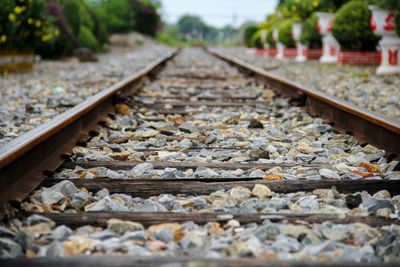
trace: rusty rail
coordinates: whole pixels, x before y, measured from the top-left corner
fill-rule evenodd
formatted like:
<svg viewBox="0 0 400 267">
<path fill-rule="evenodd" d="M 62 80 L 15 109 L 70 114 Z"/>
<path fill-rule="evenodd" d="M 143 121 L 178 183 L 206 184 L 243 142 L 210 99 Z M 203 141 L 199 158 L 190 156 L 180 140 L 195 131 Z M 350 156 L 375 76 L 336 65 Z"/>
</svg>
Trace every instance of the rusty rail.
<svg viewBox="0 0 400 267">
<path fill-rule="evenodd" d="M 104 256 L 82 256 L 59 258 L 56 257 L 52 258 L 47 257 L 35 258 L 21 258 L 10 260 L 4 259 L 0 259 L 0 265 L 6 267 L 16 267 L 28 265 L 32 267 L 54 266 L 63 267 L 77 266 L 81 265 L 88 266 L 105 267 L 124 266 L 160 266 L 164 265 L 181 266 L 225 266 L 248 267 L 265 266 L 278 267 L 285 266 L 298 267 L 296 266 L 309 267 L 325 266 L 350 267 L 355 266 L 355 262 L 315 262 L 293 261 L 280 261 L 272 259 L 233 258 L 235 259 L 224 258 L 222 259 L 216 258 L 194 257 L 149 256 L 125 256 L 108 255 Z M 378 265 L 374 262 L 368 263 L 364 262 L 356 264 L 359 266 L 366 266 L 373 267 Z M 379 266 L 387 267 L 392 266 L 398 266 L 398 263 L 386 263 L 380 262 Z"/>
<path fill-rule="evenodd" d="M 305 103 L 310 112 L 324 119 L 334 123 L 334 129 L 351 134 L 361 143 L 369 143 L 375 146 L 386 150 L 389 160 L 400 157 L 400 121 L 384 116 L 322 92 L 309 88 L 266 71 L 253 65 L 247 63 L 237 58 L 223 54 L 212 49 L 207 49 L 209 53 L 238 67 L 253 75 L 258 79 L 268 84 L 274 90 L 283 95 L 293 98 L 305 100 Z"/>
<path fill-rule="evenodd" d="M 138 88 L 134 87 L 139 84 L 143 79 L 142 78 L 154 71 L 165 62 L 174 56 L 178 51 L 174 51 L 157 59 L 140 71 L 93 96 L 80 104 L 70 109 L 31 131 L 20 136 L 3 146 L 0 152 L 0 218 L 3 216 L 2 211 L 3 203 L 10 201 L 21 201 L 42 182 L 45 177 L 43 171 L 52 172 L 66 160 L 59 155 L 70 152 L 77 142 L 89 136 L 89 131 L 95 127 L 102 118 L 113 111 L 113 105 L 117 101 L 118 94 L 128 92 L 133 92 Z"/>
</svg>

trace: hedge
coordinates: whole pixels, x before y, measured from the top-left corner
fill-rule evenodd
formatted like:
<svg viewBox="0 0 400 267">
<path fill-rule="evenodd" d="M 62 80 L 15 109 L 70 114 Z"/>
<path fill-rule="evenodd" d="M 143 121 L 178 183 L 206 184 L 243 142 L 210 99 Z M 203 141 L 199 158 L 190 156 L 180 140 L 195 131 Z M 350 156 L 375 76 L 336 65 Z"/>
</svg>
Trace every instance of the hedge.
<svg viewBox="0 0 400 267">
<path fill-rule="evenodd" d="M 83 25 L 81 25 L 79 32 L 79 34 L 77 38 L 82 47 L 86 47 L 90 49 L 95 52 L 99 50 L 99 45 L 96 38 L 90 30 L 90 29 Z"/>
<path fill-rule="evenodd" d="M 254 35 L 258 30 L 258 28 L 254 25 L 249 25 L 251 26 L 247 26 L 244 30 L 244 39 L 246 46 L 251 47 L 263 48 L 263 44 L 262 43 L 261 38 L 257 37 L 259 38 L 254 39 Z"/>
<path fill-rule="evenodd" d="M 349 2 L 341 7 L 337 12 L 335 16 L 332 28 L 332 33 L 341 46 L 342 50 L 352 50 L 375 51 L 379 39 L 372 31 L 370 25 L 370 20 L 371 14 L 366 1 L 360 0 L 355 0 Z"/>
<path fill-rule="evenodd" d="M 278 38 L 279 42 L 289 48 L 291 47 L 295 47 L 296 45 L 294 40 L 292 37 L 292 23 L 295 22 L 291 19 L 286 19 L 288 20 L 285 20 L 279 25 L 278 30 Z"/>
<path fill-rule="evenodd" d="M 305 45 L 309 48 L 321 48 L 322 46 L 322 36 L 318 31 L 317 27 L 318 17 L 314 14 L 306 20 L 303 24 L 303 29 L 302 33 L 300 37 L 300 42 Z"/>
<path fill-rule="evenodd" d="M 267 31 L 266 39 L 266 43 L 268 44 L 270 48 L 275 48 L 276 46 L 276 41 L 274 41 L 273 36 L 273 29 L 269 29 L 271 30 Z"/>
</svg>

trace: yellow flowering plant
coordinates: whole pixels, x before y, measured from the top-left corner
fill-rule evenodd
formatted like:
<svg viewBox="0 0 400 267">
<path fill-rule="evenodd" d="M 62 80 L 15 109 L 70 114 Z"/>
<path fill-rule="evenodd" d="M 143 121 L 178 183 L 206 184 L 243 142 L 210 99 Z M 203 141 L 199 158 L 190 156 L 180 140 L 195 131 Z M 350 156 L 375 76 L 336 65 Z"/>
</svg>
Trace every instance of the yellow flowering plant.
<svg viewBox="0 0 400 267">
<path fill-rule="evenodd" d="M 0 28 L 0 47 L 15 49 L 22 51 L 30 50 L 34 50 L 39 47 L 45 42 L 51 42 L 56 36 L 56 29 L 51 18 L 47 13 L 46 0 L 1 0 L 6 2 L 6 8 L 1 7 L 0 16 L 1 25 Z"/>
<path fill-rule="evenodd" d="M 13 0 L 2 0 L 2 5 L 0 9 L 0 48 L 3 49 L 12 49 L 13 39 L 15 31 L 16 25 L 14 10 L 15 8 L 15 1 Z"/>
<path fill-rule="evenodd" d="M 280 13 L 283 18 L 290 18 L 296 21 L 303 21 L 309 17 L 312 13 L 317 11 L 330 12 L 334 12 L 336 8 L 335 7 L 334 1 L 328 0 L 285 0 L 282 4 L 277 7 L 277 11 Z"/>
</svg>

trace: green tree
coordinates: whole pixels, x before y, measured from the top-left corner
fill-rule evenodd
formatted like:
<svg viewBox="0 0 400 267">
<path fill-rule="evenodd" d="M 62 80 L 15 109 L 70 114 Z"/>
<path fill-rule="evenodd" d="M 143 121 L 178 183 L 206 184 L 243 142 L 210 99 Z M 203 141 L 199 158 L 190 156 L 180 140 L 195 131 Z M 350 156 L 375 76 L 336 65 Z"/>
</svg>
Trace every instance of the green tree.
<svg viewBox="0 0 400 267">
<path fill-rule="evenodd" d="M 201 35 L 205 32 L 207 27 L 206 25 L 199 16 L 185 15 L 178 20 L 177 24 L 180 32 L 188 36 L 195 37 L 197 37 Z"/>
</svg>

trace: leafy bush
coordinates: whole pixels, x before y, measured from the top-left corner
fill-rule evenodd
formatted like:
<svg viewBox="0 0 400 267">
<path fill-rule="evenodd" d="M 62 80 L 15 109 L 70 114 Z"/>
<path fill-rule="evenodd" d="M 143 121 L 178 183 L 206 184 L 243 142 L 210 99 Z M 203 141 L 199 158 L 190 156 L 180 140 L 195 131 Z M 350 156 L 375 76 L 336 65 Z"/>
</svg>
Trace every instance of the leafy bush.
<svg viewBox="0 0 400 267">
<path fill-rule="evenodd" d="M 260 37 L 256 37 L 254 36 L 258 29 L 255 25 L 248 25 L 244 30 L 244 39 L 246 46 L 251 47 L 263 48 L 263 45 Z"/>
<path fill-rule="evenodd" d="M 129 0 L 109 0 L 104 2 L 97 7 L 97 11 L 104 22 L 108 31 L 114 33 L 122 33 L 132 31 L 134 24 L 134 18 L 135 14 Z"/>
<path fill-rule="evenodd" d="M 365 1 L 361 0 L 355 0 L 349 2 L 341 7 L 336 14 L 332 28 L 332 33 L 341 46 L 345 50 L 361 50 L 374 51 L 379 40 L 372 31 L 370 25 L 370 19 L 371 13 Z"/>
<path fill-rule="evenodd" d="M 91 31 L 94 35 L 96 38 L 100 48 L 101 49 L 104 44 L 108 41 L 108 34 L 104 23 L 101 18 L 95 10 L 87 5 L 85 4 L 87 3 L 83 2 L 83 5 L 86 10 L 86 12 L 90 15 L 92 22 Z"/>
<path fill-rule="evenodd" d="M 253 47 L 254 45 L 252 41 L 252 37 L 257 31 L 257 27 L 254 25 L 249 25 L 251 26 L 247 26 L 244 30 L 244 41 L 246 46 L 249 47 Z"/>
<path fill-rule="evenodd" d="M 48 17 L 46 4 L 46 0 L 32 0 L 28 1 L 14 0 L 2 0 L 0 10 L 0 47 L 5 48 L 11 48 L 21 50 L 34 50 L 47 42 L 51 42 L 58 33 L 57 29 L 54 27 L 53 22 Z"/>
<path fill-rule="evenodd" d="M 80 27 L 81 23 L 80 6 L 78 1 L 74 0 L 69 0 L 65 2 L 63 10 L 63 13 L 67 22 L 67 24 L 73 34 L 76 36 L 79 34 Z"/>
<path fill-rule="evenodd" d="M 95 51 L 101 50 L 103 45 L 107 42 L 108 34 L 105 26 L 101 18 L 97 13 L 92 7 L 88 6 L 84 0 L 68 0 L 64 2 L 64 13 L 66 20 L 68 26 L 72 32 L 77 38 L 81 45 L 89 48 Z M 80 32 L 84 26 L 85 33 Z M 81 39 L 85 43 L 81 43 Z"/>
<path fill-rule="evenodd" d="M 13 38 L 15 31 L 16 25 L 15 20 L 10 20 L 9 16 L 11 15 L 9 14 L 14 14 L 15 4 L 14 0 L 5 0 L 2 2 L 2 6 L 0 9 L 0 48 L 6 48 L 11 49 L 12 47 L 13 42 Z"/>
<path fill-rule="evenodd" d="M 267 30 L 266 41 L 267 45 L 268 44 L 270 48 L 274 48 L 276 47 L 276 43 L 273 38 L 273 31 L 271 28 L 268 32 Z"/>
<path fill-rule="evenodd" d="M 138 1 L 140 0 L 130 0 L 133 7 L 135 13 L 134 22 L 134 30 L 147 35 L 151 36 L 155 36 L 157 32 L 162 29 L 162 24 L 160 16 L 157 11 L 158 6 L 150 1 L 146 0 Z"/>
<path fill-rule="evenodd" d="M 185 45 L 184 39 L 182 35 L 179 31 L 178 25 L 176 24 L 174 25 L 165 25 L 163 26 L 163 30 L 157 34 L 157 40 L 162 43 L 172 46 L 180 46 Z"/>
<path fill-rule="evenodd" d="M 343 5 L 350 1 L 351 0 L 336 0 L 332 1 L 335 7 L 335 11 L 337 10 Z"/>
<path fill-rule="evenodd" d="M 395 24 L 397 35 L 400 36 L 400 11 L 396 11 L 395 14 Z"/>
<path fill-rule="evenodd" d="M 296 20 L 304 20 L 312 15 L 311 14 L 317 11 L 326 12 L 333 12 L 336 10 L 335 1 L 329 0 L 284 0 L 278 8 L 278 9 L 284 18 L 292 18 Z"/>
<path fill-rule="evenodd" d="M 95 25 L 98 25 L 95 30 L 95 34 L 100 45 L 101 46 L 102 46 L 108 42 L 108 33 L 106 27 L 104 23 L 99 23 Z"/>
<path fill-rule="evenodd" d="M 300 37 L 300 42 L 307 46 L 309 48 L 321 48 L 322 46 L 322 37 L 317 28 L 318 17 L 314 14 L 306 20 L 303 24 L 303 29 L 302 33 Z"/>
<path fill-rule="evenodd" d="M 72 54 L 74 48 L 73 46 L 65 36 L 61 35 L 58 38 L 51 42 L 47 42 L 43 44 L 35 50 L 35 53 L 39 54 L 42 58 L 55 59 L 59 59 L 65 56 Z"/>
<path fill-rule="evenodd" d="M 296 45 L 294 40 L 292 37 L 292 23 L 295 22 L 291 19 L 287 19 L 280 24 L 278 28 L 278 41 L 287 47 L 295 47 Z"/>
<path fill-rule="evenodd" d="M 96 38 L 90 30 L 90 29 L 85 26 L 81 25 L 79 32 L 79 34 L 77 37 L 78 40 L 81 45 L 81 46 L 86 47 L 90 49 L 95 52 L 99 50 L 99 45 Z"/>
</svg>

